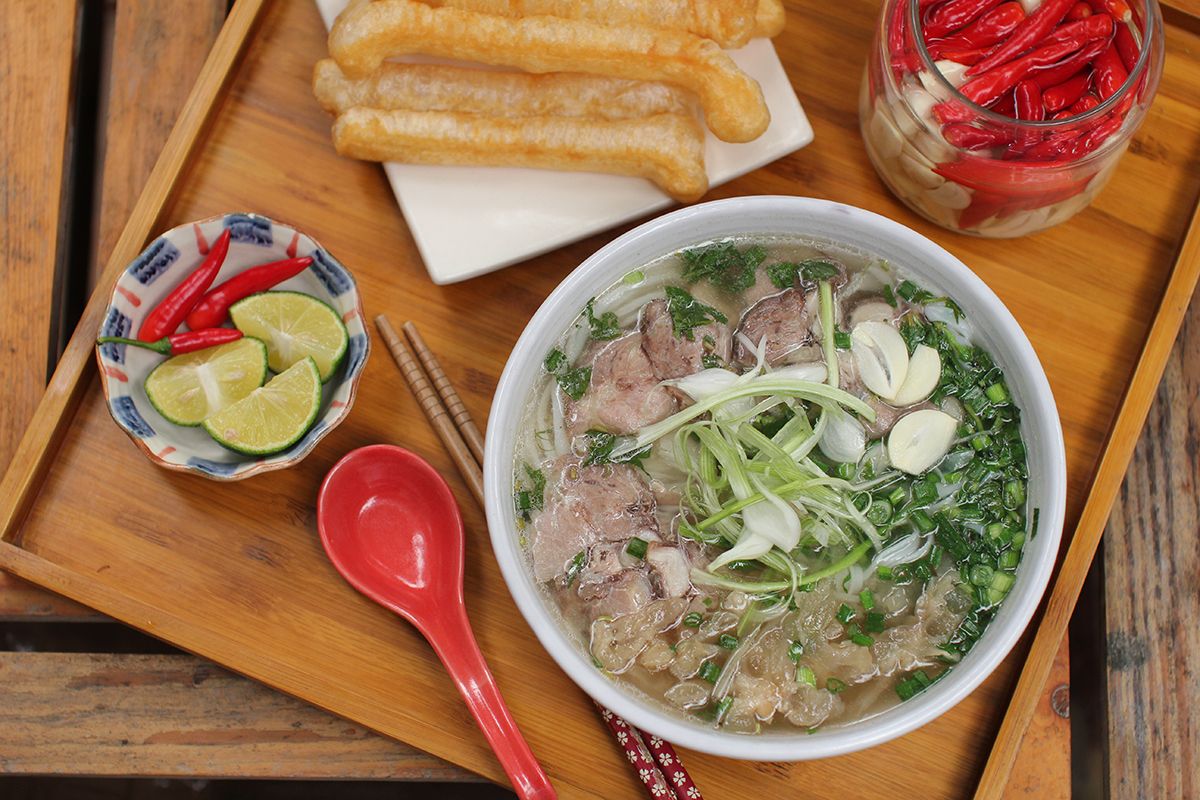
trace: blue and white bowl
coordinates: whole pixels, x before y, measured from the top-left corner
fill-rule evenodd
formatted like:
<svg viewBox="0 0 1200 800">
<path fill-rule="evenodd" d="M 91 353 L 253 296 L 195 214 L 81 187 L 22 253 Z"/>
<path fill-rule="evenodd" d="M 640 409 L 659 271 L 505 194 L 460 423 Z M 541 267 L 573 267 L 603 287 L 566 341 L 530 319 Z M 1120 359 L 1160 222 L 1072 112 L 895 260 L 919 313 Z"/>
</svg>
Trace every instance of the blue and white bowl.
<svg viewBox="0 0 1200 800">
<path fill-rule="evenodd" d="M 134 337 L 148 313 L 198 266 L 211 245 L 226 227 L 232 231 L 229 251 L 215 285 L 250 267 L 284 258 L 311 256 L 314 262 L 307 270 L 275 287 L 306 293 L 323 300 L 340 313 L 349 333 L 348 352 L 339 368 L 323 388 L 322 407 L 312 428 L 299 442 L 281 453 L 258 457 L 237 454 L 219 445 L 202 429 L 175 425 L 158 414 L 144 392 L 144 381 L 164 357 L 146 349 L 112 344 L 97 346 L 96 351 L 106 402 L 115 421 L 153 462 L 169 469 L 195 473 L 214 480 L 231 481 L 296 464 L 348 415 L 370 347 L 365 325 L 361 300 L 352 276 L 333 256 L 310 237 L 286 225 L 256 214 L 233 213 L 179 226 L 159 236 L 128 266 L 116 283 L 98 336 Z"/>
</svg>

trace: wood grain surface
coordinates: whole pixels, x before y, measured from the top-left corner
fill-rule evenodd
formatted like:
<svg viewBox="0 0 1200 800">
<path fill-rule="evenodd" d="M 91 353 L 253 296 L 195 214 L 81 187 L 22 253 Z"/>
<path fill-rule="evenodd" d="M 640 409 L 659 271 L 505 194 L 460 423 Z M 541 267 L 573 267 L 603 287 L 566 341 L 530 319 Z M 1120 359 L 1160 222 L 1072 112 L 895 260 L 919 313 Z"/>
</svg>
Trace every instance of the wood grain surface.
<svg viewBox="0 0 1200 800">
<path fill-rule="evenodd" d="M 0 31 L 20 31 L 22 35 L 6 35 L 0 53 L 0 174 L 0 263 L 4 264 L 2 288 L 12 312 L 0 315 L 0 373 L 5 379 L 4 402 L 0 403 L 0 464 L 8 464 L 43 393 L 50 365 L 51 337 L 57 350 L 56 309 L 56 281 L 63 244 L 63 179 L 71 101 L 77 15 L 74 0 L 15 0 L 0 4 Z"/>
<path fill-rule="evenodd" d="M 1200 296 L 1197 292 L 1171 357 L 1104 539 L 1108 712 L 1108 790 L 1113 800 L 1153 797 L 1193 798 L 1200 796 L 1200 645 L 1200 594 L 1196 591 L 1200 569 Z"/>
<path fill-rule="evenodd" d="M 103 153 L 100 196 L 95 217 L 94 252 L 85 277 L 90 292 L 167 137 L 223 21 L 227 4 L 222 0 L 198 0 L 189 4 L 186 13 L 169 0 L 123 0 L 115 4 L 113 38 L 97 132 Z M 95 612 L 11 576 L 0 574 L 0 618 L 100 618 Z M 8 461 L 44 390 L 44 380 L 28 387 L 28 378 L 44 378 L 44 372 L 23 367 L 3 372 L 16 375 L 15 386 L 5 387 L 5 403 L 0 405 L 0 464 Z M 0 341 L 6 345 L 4 352 L 45 345 L 28 331 L 50 331 L 49 321 L 61 304 L 51 291 L 40 291 L 38 297 L 4 297 L 5 309 L 36 309 L 32 314 L 8 313 L 0 321 Z M 4 25 L 4 52 L 10 56 L 29 55 L 25 47 L 46 47 L 36 39 L 47 26 L 59 29 L 56 35 L 67 43 L 74 37 L 74 2 L 61 5 L 40 4 L 50 12 L 45 18 Z M 33 141 L 21 134 L 26 128 L 8 128 L 10 121 L 22 126 L 31 124 L 27 118 L 4 115 L 3 148 L 20 149 L 24 157 L 57 161 L 59 171 L 39 170 L 37 180 L 57 183 L 45 191 L 55 199 L 54 214 L 63 181 L 64 143 L 53 136 Z M 5 221 L 14 229 L 11 238 L 7 229 L 0 240 L 14 242 L 45 225 L 19 227 L 22 218 L 11 211 L 17 204 L 9 203 Z M 6 274 L 54 277 L 53 262 L 45 269 L 22 269 L 6 258 Z M 52 84 L 39 87 L 41 101 L 53 104 L 55 93 L 69 88 Z M 75 48 L 61 45 L 53 51 L 70 68 Z M 39 257 L 53 259 L 54 249 L 38 250 Z M 4 7 L 9 14 L 23 4 L 14 3 Z M 64 98 L 58 103 L 64 116 L 68 106 Z M 42 347 L 46 354 L 58 349 Z"/>
<path fill-rule="evenodd" d="M 116 3 L 109 74 L 99 129 L 103 155 L 103 176 L 96 218 L 95 255 L 89 264 L 88 287 L 94 287 L 191 89 L 226 17 L 226 0 L 190 0 L 185 9 L 172 0 L 120 0 Z"/>
<path fill-rule="evenodd" d="M 355 412 L 300 467 L 231 486 L 154 469 L 110 422 L 91 380 L 25 525 L 0 548 L 0 561 L 139 627 L 498 780 L 503 776 L 431 653 L 414 632 L 346 587 L 322 558 L 311 506 L 323 472 L 347 449 L 379 441 L 399 442 L 427 456 L 458 492 L 468 530 L 468 607 L 480 642 L 515 715 L 564 797 L 625 797 L 639 791 L 582 694 L 550 663 L 518 615 L 491 558 L 482 519 L 389 360 L 377 357 L 368 364 Z M 1152 317 L 1200 180 L 1194 161 L 1200 146 L 1200 110 L 1194 107 L 1197 37 L 1174 30 L 1161 95 L 1134 147 L 1096 206 L 1065 227 L 1028 239 L 993 243 L 949 234 L 918 220 L 888 196 L 864 158 L 853 103 L 877 8 L 863 0 L 797 9 L 777 47 L 817 132 L 813 146 L 713 192 L 712 197 L 759 193 L 808 194 L 850 202 L 887 214 L 931 236 L 965 260 L 995 288 L 1031 336 L 1063 406 L 1070 481 L 1069 521 L 1077 519 L 1112 419 Z M 530 312 L 571 268 L 614 234 L 600 235 L 492 276 L 445 288 L 430 284 L 378 168 L 337 159 L 328 144 L 328 122 L 307 92 L 311 64 L 325 49 L 319 21 L 309 3 L 280 3 L 271 8 L 185 187 L 162 226 L 232 209 L 252 209 L 302 225 L 356 272 L 370 316 L 380 312 L 415 318 L 475 417 L 482 421 L 503 361 Z M 912 735 L 862 754 L 806 764 L 747 764 L 684 752 L 691 772 L 710 797 L 743 796 L 747 787 L 789 795 L 802 785 L 809 797 L 968 797 L 985 758 L 1020 662 L 1016 652 L 979 690 L 946 715 Z M 114 476 L 158 503 L 129 506 L 116 491 L 80 499 L 80 487 L 110 484 Z"/>
<path fill-rule="evenodd" d="M 5 699 L 0 711 L 5 746 L 0 751 L 0 774 L 191 777 L 404 779 L 434 781 L 479 780 L 471 774 L 434 759 L 416 749 L 378 735 L 191 656 L 0 652 L 0 681 Z"/>
</svg>

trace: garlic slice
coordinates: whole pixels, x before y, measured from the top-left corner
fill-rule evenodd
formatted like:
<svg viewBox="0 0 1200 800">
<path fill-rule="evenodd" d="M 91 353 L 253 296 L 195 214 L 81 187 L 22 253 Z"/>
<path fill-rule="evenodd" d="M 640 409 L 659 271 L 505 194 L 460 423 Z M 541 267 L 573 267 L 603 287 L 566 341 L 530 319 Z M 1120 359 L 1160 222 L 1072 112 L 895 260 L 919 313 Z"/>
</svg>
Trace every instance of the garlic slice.
<svg viewBox="0 0 1200 800">
<path fill-rule="evenodd" d="M 855 326 L 851 334 L 851 351 L 854 356 L 859 375 L 868 389 L 885 400 L 893 400 L 906 379 L 909 365 L 907 346 L 895 327 L 879 321 L 864 321 Z"/>
<path fill-rule="evenodd" d="M 925 472 L 937 464 L 948 452 L 955 438 L 958 422 L 948 414 L 934 409 L 922 409 L 908 414 L 900 419 L 893 427 L 887 440 L 888 456 L 893 466 L 909 474 L 917 475 Z"/>
<path fill-rule="evenodd" d="M 923 344 L 918 346 L 910 358 L 907 375 L 892 403 L 900 408 L 916 404 L 928 398 L 937 386 L 940 378 L 941 366 L 940 356 L 935 349 Z"/>
</svg>

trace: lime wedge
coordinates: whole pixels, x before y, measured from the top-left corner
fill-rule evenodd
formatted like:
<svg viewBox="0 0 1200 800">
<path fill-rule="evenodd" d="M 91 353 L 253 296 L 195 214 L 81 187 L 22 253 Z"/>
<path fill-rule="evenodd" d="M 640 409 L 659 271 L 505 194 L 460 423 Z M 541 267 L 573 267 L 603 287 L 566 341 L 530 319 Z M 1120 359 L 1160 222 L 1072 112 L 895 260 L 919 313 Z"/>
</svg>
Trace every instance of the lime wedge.
<svg viewBox="0 0 1200 800">
<path fill-rule="evenodd" d="M 315 361 L 307 356 L 242 399 L 204 420 L 203 428 L 219 443 L 229 449 L 249 455 L 266 455 L 281 451 L 298 441 L 310 428 L 317 416 L 321 402 L 321 381 Z"/>
<path fill-rule="evenodd" d="M 170 422 L 185 426 L 197 426 L 206 418 L 240 400 L 262 385 L 267 375 L 267 349 L 263 342 L 253 338 L 243 338 L 236 341 L 169 358 L 155 367 L 146 379 L 144 387 L 148 398 L 157 411 Z"/>
<path fill-rule="evenodd" d="M 246 298 L 230 306 L 230 314 L 235 326 L 248 336 L 256 337 L 267 343 L 270 368 L 279 374 L 309 356 L 316 362 L 322 382 L 327 381 L 339 365 L 347 350 L 348 336 L 345 326 L 336 311 L 325 303 L 309 295 L 288 291 L 269 291 Z"/>
</svg>

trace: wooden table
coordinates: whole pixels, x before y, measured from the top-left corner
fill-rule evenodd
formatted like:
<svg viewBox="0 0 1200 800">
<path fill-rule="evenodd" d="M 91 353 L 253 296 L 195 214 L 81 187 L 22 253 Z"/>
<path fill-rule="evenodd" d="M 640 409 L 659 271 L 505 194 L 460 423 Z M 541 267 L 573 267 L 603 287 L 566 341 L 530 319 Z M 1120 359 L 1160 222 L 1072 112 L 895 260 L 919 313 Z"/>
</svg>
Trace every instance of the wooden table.
<svg viewBox="0 0 1200 800">
<path fill-rule="evenodd" d="M 0 172 L 7 209 L 0 237 L 4 293 L 0 293 L 0 373 L 9 378 L 0 398 L 0 464 L 6 462 L 35 404 L 64 337 L 117 235 L 225 13 L 224 1 L 196 0 L 183 11 L 169 0 L 122 0 L 106 5 L 68 0 L 21 0 L 0 6 L 0 91 L 7 100 L 0 128 Z M 251 683 L 192 656 L 0 651 L 0 684 L 8 701 L 0 709 L 0 773 L 37 774 L 473 780 L 470 773 Z M 1106 539 L 1107 596 L 1108 692 L 1075 699 L 1074 706 L 1109 708 L 1104 723 L 1108 774 L 1083 772 L 1079 778 L 1107 783 L 1113 796 L 1145 796 L 1151 787 L 1174 787 L 1178 796 L 1195 796 L 1190 770 L 1154 753 L 1196 748 L 1198 715 L 1187 716 L 1180 692 L 1196 694 L 1200 639 L 1193 624 L 1198 598 L 1184 584 L 1198 569 L 1195 539 L 1174 534 L 1197 530 L 1197 446 L 1200 428 L 1200 308 L 1193 307 Z M 1070 795 L 1070 726 L 1064 717 L 1069 662 L 1066 641 L 1008 791 L 1009 797 L 1064 797 Z M 0 623 L 103 622 L 89 610 L 0 573 Z M 1144 592 L 1153 581 L 1171 604 Z M 1163 562 L 1175 566 L 1164 583 L 1158 569 Z M 1147 721 L 1129 729 L 1136 713 Z"/>
</svg>

